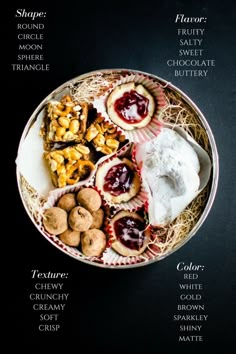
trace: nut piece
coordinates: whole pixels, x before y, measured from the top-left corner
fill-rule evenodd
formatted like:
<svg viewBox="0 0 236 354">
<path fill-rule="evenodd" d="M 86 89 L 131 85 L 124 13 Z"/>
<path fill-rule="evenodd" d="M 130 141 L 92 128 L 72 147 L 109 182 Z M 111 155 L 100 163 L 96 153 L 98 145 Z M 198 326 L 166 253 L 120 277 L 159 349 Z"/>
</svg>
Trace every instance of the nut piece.
<svg viewBox="0 0 236 354">
<path fill-rule="evenodd" d="M 72 120 L 69 125 L 69 130 L 74 134 L 76 134 L 78 132 L 79 128 L 79 124 L 78 120 Z"/>
<path fill-rule="evenodd" d="M 91 124 L 89 128 L 88 128 L 86 132 L 85 138 L 89 143 L 92 140 L 97 136 L 99 132 L 94 125 L 95 124 Z"/>
<path fill-rule="evenodd" d="M 60 125 L 61 126 L 67 129 L 68 128 L 70 123 L 68 118 L 64 117 L 60 117 L 58 120 L 58 122 Z"/>
<path fill-rule="evenodd" d="M 64 127 L 58 127 L 56 130 L 56 135 L 59 139 L 60 138 L 64 135 L 66 131 Z"/>
<path fill-rule="evenodd" d="M 64 195 L 59 199 L 59 200 L 57 204 L 58 207 L 65 210 L 66 212 L 70 212 L 77 204 L 76 202 L 76 198 L 74 193 L 68 193 Z"/>
<path fill-rule="evenodd" d="M 78 144 L 76 147 L 77 150 L 82 154 L 86 155 L 90 153 L 90 149 L 88 147 L 81 144 Z"/>
<path fill-rule="evenodd" d="M 112 153 L 112 149 L 107 146 L 103 146 L 100 151 L 104 154 L 107 155 Z"/>
<path fill-rule="evenodd" d="M 79 204 L 91 212 L 96 211 L 101 207 L 102 201 L 100 196 L 98 192 L 95 190 L 91 188 L 84 188 L 80 190 L 77 195 L 77 200 L 78 204 Z"/>
<path fill-rule="evenodd" d="M 68 227 L 67 219 L 67 215 L 66 211 L 58 207 L 51 207 L 44 212 L 43 220 L 43 224 L 46 230 L 50 233 L 54 235 L 57 235 L 63 233 Z"/>
<path fill-rule="evenodd" d="M 71 160 L 79 160 L 81 158 L 82 154 L 74 149 L 75 150 L 71 151 L 71 156 L 70 154 Z"/>
<path fill-rule="evenodd" d="M 102 227 L 104 218 L 104 213 L 103 209 L 99 209 L 99 210 L 92 212 L 91 211 L 92 218 L 93 216 L 93 221 L 91 227 L 90 225 L 90 229 L 100 229 Z"/>
<path fill-rule="evenodd" d="M 77 247 L 79 245 L 80 241 L 80 233 L 81 232 L 70 229 L 65 230 L 63 233 L 59 235 L 60 240 L 66 244 L 73 247 Z"/>
<path fill-rule="evenodd" d="M 105 138 L 100 132 L 93 140 L 94 144 L 98 147 L 106 145 L 105 144 Z"/>
<path fill-rule="evenodd" d="M 105 249 L 106 247 L 106 237 L 104 233 L 100 230 L 96 229 L 91 229 L 81 234 L 81 241 L 82 251 L 84 255 L 92 257 L 93 256 L 100 256 Z"/>
<path fill-rule="evenodd" d="M 119 142 L 117 140 L 110 138 L 109 137 L 106 141 L 107 146 L 116 150 L 117 150 L 119 146 Z"/>
<path fill-rule="evenodd" d="M 84 209 L 83 207 L 77 206 L 78 207 L 74 207 L 70 212 L 68 222 L 69 220 L 69 224 L 72 229 L 78 231 L 87 231 L 90 227 L 93 221 L 92 215 L 90 214 L 88 210 Z"/>
</svg>

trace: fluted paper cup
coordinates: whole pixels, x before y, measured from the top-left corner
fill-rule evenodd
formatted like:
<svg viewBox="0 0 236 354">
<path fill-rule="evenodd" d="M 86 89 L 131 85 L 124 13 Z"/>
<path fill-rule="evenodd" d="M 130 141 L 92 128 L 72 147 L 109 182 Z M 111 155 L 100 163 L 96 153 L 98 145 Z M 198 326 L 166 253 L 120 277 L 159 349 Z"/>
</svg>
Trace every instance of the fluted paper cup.
<svg viewBox="0 0 236 354">
<path fill-rule="evenodd" d="M 143 74 L 136 73 L 132 74 L 123 75 L 119 80 L 117 80 L 113 83 L 112 88 L 107 91 L 105 95 L 94 101 L 94 105 L 100 113 L 101 112 L 108 119 L 112 122 L 112 118 L 108 114 L 106 104 L 108 98 L 111 92 L 118 86 L 124 84 L 133 82 L 136 84 L 140 84 L 153 96 L 155 103 L 155 110 L 151 120 L 145 127 L 141 128 L 135 128 L 132 130 L 127 130 L 120 127 L 124 134 L 130 142 L 141 143 L 152 139 L 157 136 L 162 126 L 159 120 L 159 116 L 166 103 L 165 97 L 162 89 L 160 85 L 150 77 Z"/>
<path fill-rule="evenodd" d="M 97 168 L 97 173 L 95 177 L 95 185 L 103 197 L 104 201 L 109 208 L 113 208 L 117 211 L 120 210 L 124 210 L 135 211 L 141 208 L 147 201 L 148 193 L 143 184 L 140 172 L 137 167 L 132 161 L 132 144 L 129 143 L 121 149 L 120 149 L 118 153 L 100 163 Z M 117 159 L 120 159 L 122 163 L 122 158 L 125 158 L 132 162 L 135 171 L 139 177 L 140 182 L 140 186 L 139 190 L 136 195 L 129 200 L 125 202 L 115 203 L 108 199 L 105 192 L 99 187 L 98 178 L 99 180 L 98 173 L 100 169 L 100 172 L 102 168 L 106 168 L 110 164 Z"/>
</svg>

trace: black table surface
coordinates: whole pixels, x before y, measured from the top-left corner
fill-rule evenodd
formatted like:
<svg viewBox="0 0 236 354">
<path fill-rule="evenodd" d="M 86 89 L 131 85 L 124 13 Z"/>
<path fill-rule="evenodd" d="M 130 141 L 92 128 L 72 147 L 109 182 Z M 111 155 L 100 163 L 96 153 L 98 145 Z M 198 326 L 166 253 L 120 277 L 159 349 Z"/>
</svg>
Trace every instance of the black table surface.
<svg viewBox="0 0 236 354">
<path fill-rule="evenodd" d="M 9 124 L 11 132 L 7 150 L 7 200 L 14 219 L 4 239 L 1 251 L 7 255 L 7 268 L 11 269 L 7 277 L 9 285 L 8 304 L 8 318 L 11 324 L 9 330 L 19 337 L 18 345 L 25 349 L 29 346 L 28 337 L 33 338 L 36 348 L 45 347 L 45 343 L 64 342 L 86 354 L 97 351 L 105 353 L 119 352 L 128 353 L 168 353 L 172 347 L 178 352 L 197 351 L 211 348 L 216 344 L 216 353 L 230 353 L 227 349 L 234 341 L 233 325 L 235 313 L 235 279 L 236 229 L 235 217 L 236 201 L 235 174 L 235 137 L 236 73 L 235 69 L 236 7 L 234 1 L 215 2 L 211 1 L 126 1 L 108 2 L 95 0 L 95 4 L 84 1 L 69 1 L 62 4 L 41 2 L 29 5 L 19 1 L 9 7 L 2 19 L 5 25 L 3 39 L 7 49 L 5 57 L 6 63 L 4 71 L 8 73 L 4 86 L 6 90 L 7 109 L 5 113 L 5 121 Z M 18 192 L 15 174 L 15 162 L 19 141 L 26 122 L 37 105 L 53 90 L 66 81 L 80 74 L 103 68 L 131 68 L 151 73 L 171 82 L 186 93 L 203 112 L 213 132 L 218 150 L 220 165 L 219 183 L 215 201 L 206 220 L 195 236 L 178 251 L 161 261 L 144 267 L 125 270 L 102 269 L 81 263 L 61 252 L 42 237 L 26 214 Z M 202 299 L 208 319 L 203 325 L 202 332 L 204 342 L 179 343 L 179 324 L 173 320 L 173 315 L 178 313 L 177 309 L 180 293 L 179 284 L 182 280 L 182 275 L 176 268 L 179 262 L 205 265 L 200 278 L 203 285 Z M 178 59 L 179 40 L 175 18 L 178 13 L 191 17 L 207 16 L 207 22 L 195 28 L 205 28 L 203 43 L 205 59 L 214 59 L 217 66 L 209 68 L 208 77 L 174 77 L 174 69 L 167 66 L 167 60 L 173 58 Z M 65 291 L 71 294 L 59 322 L 62 328 L 57 332 L 40 332 L 38 314 L 32 310 L 32 302 L 28 299 L 35 282 L 30 276 L 33 268 L 45 272 L 65 272 L 70 275 L 64 282 Z M 15 62 L 18 48 L 15 12 L 19 8 L 34 11 L 46 11 L 44 38 L 45 62 L 50 63 L 50 72 L 12 71 L 10 64 Z M 182 28 L 194 28 L 192 24 L 181 24 Z"/>
</svg>

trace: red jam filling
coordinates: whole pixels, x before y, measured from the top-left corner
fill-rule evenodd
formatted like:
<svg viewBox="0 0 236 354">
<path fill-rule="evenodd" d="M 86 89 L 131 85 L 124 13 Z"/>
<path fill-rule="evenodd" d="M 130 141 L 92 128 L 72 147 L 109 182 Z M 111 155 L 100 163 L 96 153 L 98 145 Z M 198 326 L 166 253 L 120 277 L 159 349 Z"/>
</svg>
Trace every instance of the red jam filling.
<svg viewBox="0 0 236 354">
<path fill-rule="evenodd" d="M 124 93 L 123 96 L 116 100 L 114 104 L 114 108 L 116 112 L 121 119 L 127 123 L 131 124 L 132 123 L 136 123 L 140 122 L 148 115 L 148 111 L 149 99 L 138 93 L 134 90 L 132 90 Z"/>
<path fill-rule="evenodd" d="M 130 249 L 135 250 L 139 250 L 143 245 L 144 239 L 145 237 L 143 232 L 144 230 L 144 226 L 143 222 L 136 218 L 135 218 L 127 216 L 122 218 L 121 218 L 114 222 L 114 228 L 117 239 L 125 246 Z"/>
<path fill-rule="evenodd" d="M 109 192 L 111 195 L 116 196 L 127 192 L 130 190 L 132 182 L 134 177 L 134 173 L 130 168 L 129 166 L 124 163 L 120 163 L 110 168 L 107 173 L 104 179 L 104 184 L 103 188 L 105 192 Z"/>
</svg>

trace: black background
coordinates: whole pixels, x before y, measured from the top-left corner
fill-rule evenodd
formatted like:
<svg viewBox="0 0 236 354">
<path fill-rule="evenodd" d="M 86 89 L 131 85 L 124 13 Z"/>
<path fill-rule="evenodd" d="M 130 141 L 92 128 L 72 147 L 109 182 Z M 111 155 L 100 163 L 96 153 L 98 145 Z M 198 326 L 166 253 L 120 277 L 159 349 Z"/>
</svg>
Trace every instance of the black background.
<svg viewBox="0 0 236 354">
<path fill-rule="evenodd" d="M 152 354 L 160 352 L 168 353 L 172 347 L 178 352 L 199 351 L 217 345 L 216 353 L 227 352 L 233 341 L 233 325 L 235 313 L 235 236 L 235 199 L 235 132 L 236 77 L 235 67 L 236 9 L 234 1 L 215 2 L 207 1 L 126 1 L 108 2 L 95 0 L 95 5 L 89 1 L 67 1 L 60 5 L 56 2 L 45 4 L 41 1 L 30 5 L 23 1 L 18 1 L 8 6 L 8 12 L 3 15 L 3 45 L 7 48 L 4 69 L 7 110 L 4 117 L 10 129 L 9 133 L 6 200 L 11 202 L 7 210 L 13 210 L 10 227 L 4 238 L 3 252 L 7 255 L 8 280 L 7 293 L 9 306 L 7 313 L 9 321 L 8 334 L 14 333 L 18 348 L 29 348 L 29 338 L 33 339 L 36 349 L 45 348 L 45 343 L 59 344 L 63 342 L 85 354 L 97 351 L 105 353 L 147 353 Z M 64 82 L 80 74 L 93 70 L 118 67 L 136 69 L 155 74 L 171 82 L 188 94 L 203 112 L 214 134 L 220 159 L 220 178 L 216 198 L 208 217 L 194 238 L 178 251 L 160 262 L 140 268 L 124 270 L 106 270 L 84 264 L 69 257 L 51 245 L 36 229 L 26 214 L 18 193 L 15 174 L 15 162 L 19 140 L 25 125 L 31 114 L 44 97 Z M 203 323 L 204 343 L 178 343 L 179 323 L 173 322 L 173 315 L 177 313 L 180 292 L 178 284 L 182 281 L 182 274 L 175 269 L 179 262 L 205 265 L 205 270 L 199 276 L 204 288 L 202 295 L 209 321 Z M 38 332 L 39 314 L 32 310 L 32 304 L 28 297 L 35 283 L 31 278 L 31 269 L 38 269 L 42 272 L 53 271 L 69 273 L 69 277 L 64 283 L 64 291 L 71 294 L 65 310 L 59 317 L 60 332 Z M 50 64 L 50 72 L 12 71 L 10 63 L 17 63 L 18 46 L 15 13 L 18 8 L 34 11 L 46 11 L 45 30 L 44 50 L 45 62 Z M 177 59 L 178 47 L 177 27 L 190 28 L 206 28 L 203 39 L 204 59 L 216 59 L 216 68 L 210 68 L 207 78 L 175 78 L 173 69 L 167 66 L 166 61 L 173 58 Z M 190 16 L 207 16 L 207 23 L 202 26 L 196 25 L 178 26 L 174 22 L 177 12 Z"/>
</svg>

